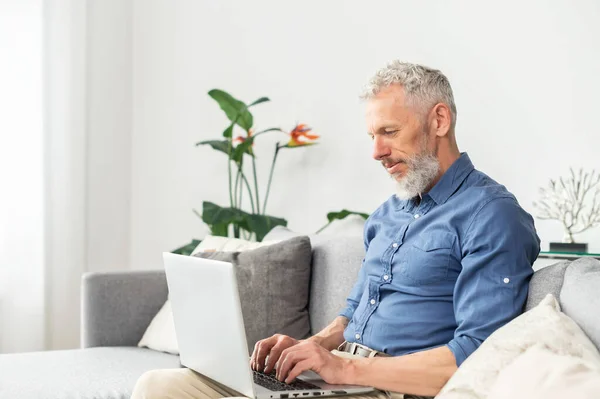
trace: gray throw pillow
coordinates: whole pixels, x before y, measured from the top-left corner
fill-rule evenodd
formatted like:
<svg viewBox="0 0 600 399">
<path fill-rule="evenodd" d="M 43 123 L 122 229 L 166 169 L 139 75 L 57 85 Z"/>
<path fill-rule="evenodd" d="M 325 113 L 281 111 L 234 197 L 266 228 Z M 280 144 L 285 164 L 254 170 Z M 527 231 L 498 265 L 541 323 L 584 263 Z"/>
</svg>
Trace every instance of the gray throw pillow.
<svg viewBox="0 0 600 399">
<path fill-rule="evenodd" d="M 321 234 L 315 234 L 309 236 L 313 250 L 312 265 L 312 277 L 309 309 L 312 334 L 316 334 L 332 322 L 346 306 L 346 299 L 357 280 L 362 261 L 365 255 L 364 243 L 362 235 L 336 236 Z M 281 240 L 300 235 L 284 227 L 278 226 L 265 235 L 265 240 Z"/>
<path fill-rule="evenodd" d="M 551 294 L 558 300 L 562 289 L 565 272 L 571 261 L 563 261 L 558 263 L 545 267 L 536 271 L 533 275 L 530 282 L 527 302 L 525 310 L 528 311 L 538 306 L 541 301 L 549 294 Z"/>
<path fill-rule="evenodd" d="M 256 342 L 277 333 L 285 334 L 298 339 L 307 338 L 310 334 L 310 325 L 308 307 L 312 249 L 309 238 L 305 236 L 300 236 L 268 246 L 241 252 L 203 252 L 193 255 L 203 258 L 229 262 L 233 264 L 235 269 L 248 345 L 251 354 Z"/>
<path fill-rule="evenodd" d="M 592 258 L 579 258 L 571 263 L 567 269 L 564 277 L 564 281 L 560 297 L 563 312 L 575 321 L 587 335 L 596 346 L 600 349 L 600 297 L 598 293 L 600 285 L 600 262 Z"/>
</svg>

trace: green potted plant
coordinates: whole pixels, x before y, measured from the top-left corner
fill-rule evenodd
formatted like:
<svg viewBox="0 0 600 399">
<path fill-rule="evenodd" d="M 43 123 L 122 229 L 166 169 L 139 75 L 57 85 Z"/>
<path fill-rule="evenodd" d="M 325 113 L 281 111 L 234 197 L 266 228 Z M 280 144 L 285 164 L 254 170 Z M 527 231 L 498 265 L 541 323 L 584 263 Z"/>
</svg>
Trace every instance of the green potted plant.
<svg viewBox="0 0 600 399">
<path fill-rule="evenodd" d="M 267 214 L 266 210 L 271 189 L 276 161 L 282 151 L 315 145 L 319 136 L 311 133 L 312 129 L 305 124 L 297 124 L 289 133 L 276 126 L 257 131 L 254 127 L 254 118 L 249 108 L 270 101 L 268 97 L 262 97 L 248 105 L 222 90 L 214 89 L 208 92 L 209 96 L 215 100 L 230 122 L 223 132 L 221 138 L 197 142 L 195 146 L 209 146 L 213 149 L 224 154 L 228 172 L 228 186 L 229 202 L 228 206 L 222 206 L 205 200 L 202 205 L 202 211 L 193 210 L 196 215 L 209 226 L 212 235 L 261 240 L 274 226 L 287 226 L 287 222 L 284 218 Z M 262 197 L 259 188 L 254 146 L 258 138 L 267 134 L 285 134 L 286 140 L 275 143 L 267 186 Z M 367 218 L 367 214 L 345 210 L 327 214 L 328 222 L 320 231 L 337 219 L 341 219 L 351 214 L 357 214 Z M 181 254 L 190 254 L 201 241 L 196 239 L 172 252 Z M 250 209 L 242 209 L 244 196 L 247 196 Z M 249 161 L 251 168 L 251 178 L 248 180 L 247 165 Z M 242 129 L 242 134 L 234 137 L 234 130 Z"/>
</svg>

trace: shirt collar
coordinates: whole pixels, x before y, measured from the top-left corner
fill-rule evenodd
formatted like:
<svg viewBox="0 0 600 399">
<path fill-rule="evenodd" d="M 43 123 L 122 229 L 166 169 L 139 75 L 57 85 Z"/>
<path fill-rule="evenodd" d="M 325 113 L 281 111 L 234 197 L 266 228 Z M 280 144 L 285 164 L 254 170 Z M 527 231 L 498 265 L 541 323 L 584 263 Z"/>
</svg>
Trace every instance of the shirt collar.
<svg viewBox="0 0 600 399">
<path fill-rule="evenodd" d="M 450 167 L 444 174 L 435 186 L 427 193 L 423 194 L 423 196 L 429 195 L 438 205 L 445 203 L 462 183 L 470 173 L 474 170 L 474 166 L 466 152 L 464 152 Z M 401 200 L 394 195 L 391 200 L 395 203 L 395 208 L 399 210 L 406 209 L 413 209 L 416 205 L 415 199 Z"/>
<path fill-rule="evenodd" d="M 465 152 L 455 161 L 431 190 L 427 194 L 439 205 L 445 203 L 463 182 L 470 173 L 474 170 L 474 166 L 466 152 Z"/>
</svg>

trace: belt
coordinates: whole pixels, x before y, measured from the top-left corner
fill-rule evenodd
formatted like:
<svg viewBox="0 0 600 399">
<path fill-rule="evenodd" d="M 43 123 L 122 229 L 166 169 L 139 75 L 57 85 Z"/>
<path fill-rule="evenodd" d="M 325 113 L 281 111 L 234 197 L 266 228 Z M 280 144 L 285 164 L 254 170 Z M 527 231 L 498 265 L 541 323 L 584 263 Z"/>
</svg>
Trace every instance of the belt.
<svg viewBox="0 0 600 399">
<path fill-rule="evenodd" d="M 344 341 L 338 348 L 338 351 L 341 351 L 356 355 L 367 358 L 378 357 L 390 357 L 390 355 L 380 351 L 374 350 L 368 347 L 361 344 Z M 434 397 L 426 396 L 421 396 L 408 394 L 404 394 L 404 399 L 434 399 Z"/>
<path fill-rule="evenodd" d="M 376 357 L 389 357 L 390 355 L 380 351 L 375 350 L 361 344 L 344 341 L 338 348 L 338 351 L 346 352 L 351 354 L 356 355 L 367 358 Z"/>
</svg>

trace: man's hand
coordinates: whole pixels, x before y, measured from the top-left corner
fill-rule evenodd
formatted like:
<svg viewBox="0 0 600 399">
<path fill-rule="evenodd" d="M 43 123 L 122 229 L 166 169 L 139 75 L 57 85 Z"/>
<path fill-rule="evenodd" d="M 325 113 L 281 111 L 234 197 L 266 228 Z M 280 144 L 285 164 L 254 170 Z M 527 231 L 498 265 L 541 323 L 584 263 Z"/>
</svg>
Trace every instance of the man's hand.
<svg viewBox="0 0 600 399">
<path fill-rule="evenodd" d="M 300 341 L 285 335 L 280 334 L 276 334 L 268 338 L 258 341 L 255 345 L 253 353 L 250 360 L 250 365 L 253 370 L 262 371 L 266 373 L 270 373 L 279 359 L 283 351 L 300 343 Z"/>
<path fill-rule="evenodd" d="M 318 374 L 326 382 L 330 384 L 341 384 L 345 383 L 348 376 L 348 371 L 351 366 L 351 360 L 342 358 L 333 354 L 322 346 L 312 341 L 303 341 L 284 350 L 281 354 L 276 367 L 277 377 L 280 381 L 284 381 L 289 384 L 304 371 L 312 370 Z"/>
</svg>

